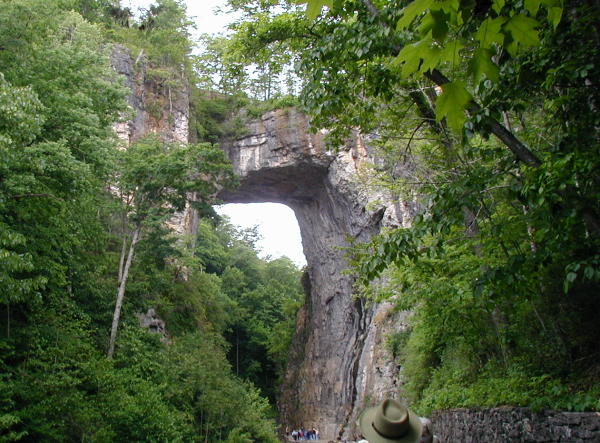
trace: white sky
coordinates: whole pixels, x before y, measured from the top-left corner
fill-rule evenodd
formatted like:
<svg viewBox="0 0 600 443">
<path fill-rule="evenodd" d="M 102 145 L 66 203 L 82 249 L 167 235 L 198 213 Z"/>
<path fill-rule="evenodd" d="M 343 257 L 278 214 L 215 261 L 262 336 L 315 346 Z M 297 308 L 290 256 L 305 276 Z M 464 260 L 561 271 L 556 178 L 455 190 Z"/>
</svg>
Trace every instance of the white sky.
<svg viewBox="0 0 600 443">
<path fill-rule="evenodd" d="M 302 249 L 299 227 L 293 211 L 285 205 L 273 203 L 254 203 L 250 204 L 228 204 L 216 208 L 219 214 L 228 216 L 233 224 L 245 228 L 258 225 L 262 240 L 258 242 L 261 257 L 265 258 L 269 256 L 274 259 L 283 256 L 287 256 L 299 267 L 305 266 L 306 262 Z"/>
<path fill-rule="evenodd" d="M 184 0 L 187 7 L 187 13 L 188 17 L 192 18 L 196 24 L 197 32 L 200 34 L 204 33 L 213 34 L 225 31 L 225 27 L 232 21 L 232 15 L 224 14 L 217 15 L 213 13 L 215 9 L 220 6 L 225 6 L 225 0 Z M 138 7 L 146 8 L 155 2 L 152 0 L 121 0 L 122 7 L 130 7 L 135 14 Z"/>
<path fill-rule="evenodd" d="M 264 258 L 268 257 L 275 258 L 287 255 L 297 266 L 304 266 L 306 262 L 302 249 L 300 233 L 297 221 L 292 210 L 284 205 L 272 203 L 257 203 L 255 204 L 228 204 L 217 208 L 217 212 L 228 216 L 233 224 L 244 228 L 258 225 L 262 239 L 257 245 L 261 251 L 260 256 Z M 214 14 L 215 8 L 226 5 L 224 0 L 185 0 L 188 16 L 192 18 L 196 24 L 196 31 L 197 35 L 205 33 L 212 34 L 224 32 L 226 27 L 234 18 L 230 15 L 224 14 L 218 15 Z M 121 0 L 122 7 L 131 7 L 135 14 L 139 7 L 147 8 L 154 1 L 150 0 Z"/>
</svg>

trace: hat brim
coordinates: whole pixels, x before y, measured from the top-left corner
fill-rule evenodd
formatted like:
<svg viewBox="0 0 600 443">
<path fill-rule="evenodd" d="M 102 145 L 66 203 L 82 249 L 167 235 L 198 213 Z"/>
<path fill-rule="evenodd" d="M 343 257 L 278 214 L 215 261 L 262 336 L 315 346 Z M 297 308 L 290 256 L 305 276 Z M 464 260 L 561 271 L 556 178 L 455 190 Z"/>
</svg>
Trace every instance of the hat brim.
<svg viewBox="0 0 600 443">
<path fill-rule="evenodd" d="M 409 430 L 406 435 L 405 435 L 400 438 L 387 438 L 378 433 L 373 426 L 373 421 L 378 407 L 376 406 L 365 410 L 359 418 L 359 425 L 363 435 L 370 443 L 419 443 L 422 433 L 422 424 L 420 418 L 411 410 L 409 410 Z"/>
</svg>

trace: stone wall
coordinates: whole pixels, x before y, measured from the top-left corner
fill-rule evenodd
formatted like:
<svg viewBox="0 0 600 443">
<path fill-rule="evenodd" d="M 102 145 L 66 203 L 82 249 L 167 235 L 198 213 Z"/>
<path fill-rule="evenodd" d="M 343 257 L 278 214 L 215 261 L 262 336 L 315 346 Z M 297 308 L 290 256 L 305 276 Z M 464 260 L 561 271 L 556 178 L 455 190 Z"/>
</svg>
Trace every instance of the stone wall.
<svg viewBox="0 0 600 443">
<path fill-rule="evenodd" d="M 460 442 L 465 443 L 527 442 L 550 443 L 556 442 L 583 443 L 600 442 L 600 412 L 589 412 L 583 413 L 546 411 L 534 413 L 528 408 L 499 407 L 490 409 L 478 410 L 459 409 L 435 413 L 432 418 L 433 429 L 435 434 L 439 437 L 441 442 L 448 443 Z"/>
</svg>

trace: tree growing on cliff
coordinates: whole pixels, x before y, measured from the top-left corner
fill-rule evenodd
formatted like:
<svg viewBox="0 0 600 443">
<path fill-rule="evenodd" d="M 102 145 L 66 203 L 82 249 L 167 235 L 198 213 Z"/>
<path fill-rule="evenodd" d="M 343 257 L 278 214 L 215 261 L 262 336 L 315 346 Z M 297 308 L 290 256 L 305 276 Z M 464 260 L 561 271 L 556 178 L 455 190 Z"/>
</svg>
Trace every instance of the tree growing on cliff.
<svg viewBox="0 0 600 443">
<path fill-rule="evenodd" d="M 208 144 L 183 144 L 163 141 L 158 136 L 152 135 L 138 141 L 121 154 L 121 169 L 116 177 L 115 186 L 121 196 L 124 225 L 122 249 L 118 273 L 118 288 L 107 354 L 109 358 L 113 356 L 122 305 L 130 269 L 137 244 L 140 240 L 144 229 L 154 224 L 162 224 L 177 211 L 183 211 L 188 203 L 199 209 L 207 209 L 221 187 L 231 185 L 233 181 L 233 173 L 221 150 Z"/>
<path fill-rule="evenodd" d="M 86 225 L 75 222 L 97 212 L 92 202 L 99 191 L 110 164 L 114 137 L 110 125 L 125 106 L 125 92 L 116 80 L 109 63 L 107 52 L 101 48 L 101 31 L 75 12 L 62 10 L 55 2 L 32 0 L 2 2 L 0 10 L 0 148 L 0 300 L 10 314 L 10 304 L 14 305 L 16 319 L 19 309 L 61 295 L 61 289 L 73 282 L 74 269 L 79 263 L 74 259 L 90 232 L 97 228 L 96 220 Z M 7 330 L 12 322 L 8 319 Z"/>
<path fill-rule="evenodd" d="M 180 264 L 171 262 L 173 248 L 164 238 L 143 227 L 130 273 L 126 304 L 142 308 L 156 307 L 169 325 L 173 346 L 166 346 L 140 326 L 136 318 L 121 318 L 116 358 L 106 359 L 106 333 L 109 329 L 120 244 L 120 223 L 114 197 L 106 188 L 116 189 L 117 179 L 107 183 L 114 170 L 115 136 L 111 127 L 125 107 L 125 91 L 109 64 L 110 42 L 103 38 L 102 26 L 113 21 L 102 12 L 117 0 L 2 0 L 0 10 L 0 251 L 0 441 L 163 441 L 224 440 L 237 441 L 246 434 L 262 441 L 275 441 L 274 423 L 267 419 L 266 404 L 254 388 L 234 377 L 225 358 L 227 344 L 218 332 L 224 329 L 223 312 L 229 305 L 220 300 L 218 277 L 198 272 L 196 280 L 174 281 Z M 180 312 L 188 313 L 189 299 L 204 316 L 201 321 L 179 322 L 179 329 L 173 326 Z"/>
</svg>

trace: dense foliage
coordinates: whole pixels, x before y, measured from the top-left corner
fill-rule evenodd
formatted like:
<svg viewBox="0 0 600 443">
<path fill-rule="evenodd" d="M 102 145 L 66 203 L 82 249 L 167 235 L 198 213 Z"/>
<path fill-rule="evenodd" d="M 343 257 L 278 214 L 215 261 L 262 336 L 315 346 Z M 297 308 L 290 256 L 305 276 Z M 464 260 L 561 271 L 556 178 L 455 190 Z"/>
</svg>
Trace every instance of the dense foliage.
<svg viewBox="0 0 600 443">
<path fill-rule="evenodd" d="M 244 14 L 234 28 L 231 47 L 249 61 L 257 46 L 268 52 L 288 51 L 296 63 L 303 88 L 300 97 L 315 126 L 328 128 L 335 146 L 355 127 L 368 134 L 380 161 L 364 173 L 373 186 L 386 188 L 392 196 L 417 208 L 412 225 L 389 230 L 366 245 L 357 245 L 353 255 L 363 294 L 378 300 L 387 299 L 413 312 L 410 332 L 390 337 L 390 349 L 397 354 L 407 379 L 405 394 L 422 413 L 437 408 L 507 404 L 566 409 L 598 409 L 598 370 L 600 251 L 600 171 L 599 91 L 593 74 L 600 64 L 598 52 L 600 13 L 597 4 L 580 1 L 457 1 L 309 0 L 293 2 L 230 0 L 230 6 Z"/>
<path fill-rule="evenodd" d="M 286 259 L 259 260 L 251 234 L 238 232 L 225 221 L 215 217 L 211 206 L 217 188 L 231 184 L 231 171 L 220 150 L 207 143 L 182 145 L 154 137 L 141 138 L 126 151 L 118 149 L 112 126 L 126 110 L 126 91 L 109 64 L 112 43 L 126 44 L 133 55 L 145 59 L 149 83 L 154 81 L 157 101 L 184 84 L 191 71 L 189 25 L 180 1 L 160 0 L 138 20 L 111 0 L 0 0 L 0 441 L 179 441 L 276 442 L 272 408 L 266 396 L 273 398 L 276 378 L 285 362 L 294 313 L 302 299 L 297 268 Z M 187 204 L 195 205 L 204 217 L 197 240 L 177 237 L 165 225 L 164 221 Z M 152 308 L 166 323 L 166 333 L 156 335 L 141 327 L 138 315 Z M 112 316 L 116 323 L 112 352 L 106 357 Z M 113 315 L 118 287 L 120 298 L 119 315 Z M 167 105 L 156 118 L 169 118 Z M 188 201 L 192 190 L 196 201 Z"/>
<path fill-rule="evenodd" d="M 599 408 L 598 351 L 600 301 L 597 296 L 600 277 L 599 89 L 597 79 L 600 12 L 596 3 L 575 0 L 455 1 L 313 0 L 285 3 L 272 0 L 229 0 L 230 6 L 243 14 L 231 37 L 208 39 L 207 51 L 198 58 L 191 57 L 190 24 L 180 0 L 160 0 L 137 19 L 114 0 L 0 0 L 0 440 L 5 441 L 275 441 L 270 401 L 286 361 L 295 314 L 303 299 L 298 270 L 288 259 L 264 260 L 257 257 L 255 231 L 238 231 L 209 210 L 216 187 L 230 182 L 230 171 L 212 143 L 242 130 L 246 106 L 261 111 L 249 97 L 292 103 L 284 94 L 297 92 L 315 127 L 329 127 L 334 145 L 354 127 L 368 134 L 380 161 L 364 173 L 374 187 L 383 187 L 399 201 L 411 201 L 418 211 L 410 226 L 392 229 L 352 252 L 362 294 L 412 311 L 411 330 L 388 337 L 389 349 L 401 363 L 408 382 L 403 392 L 420 412 L 449 407 L 509 404 L 581 410 Z M 139 140 L 128 152 L 119 151 L 111 126 L 126 111 L 125 92 L 107 60 L 113 42 L 126 45 L 136 61 L 144 60 L 148 82 L 156 86 L 147 98 L 147 110 L 155 120 L 169 119 L 171 93 L 192 83 L 192 138 L 203 143 L 185 146 L 151 137 Z M 186 205 L 193 189 L 203 216 L 196 239 L 178 238 L 163 224 L 170 214 Z M 152 334 L 141 328 L 136 315 L 153 307 L 166 324 L 167 335 Z M 113 359 L 106 358 L 112 317 L 115 325 Z"/>
</svg>

